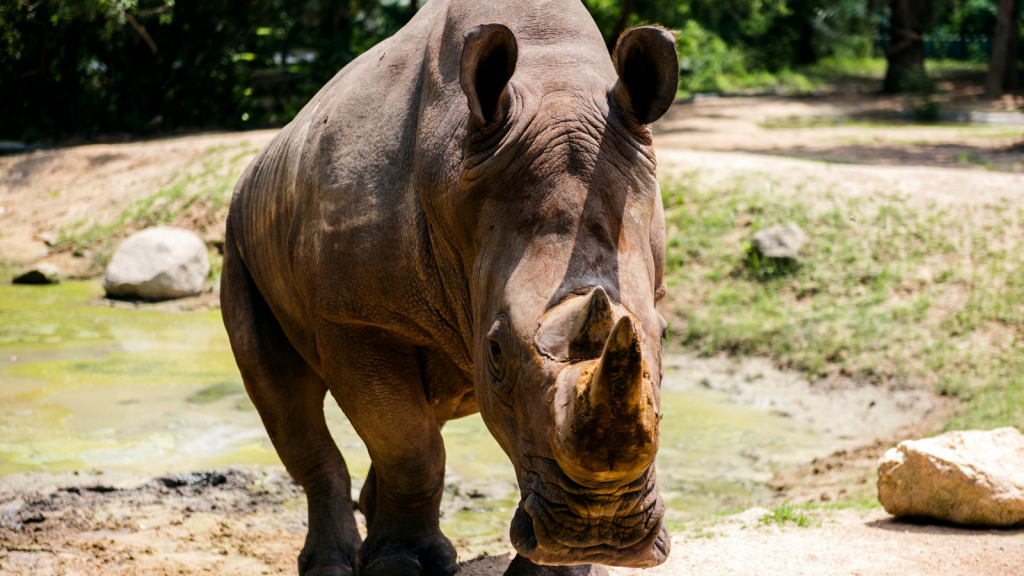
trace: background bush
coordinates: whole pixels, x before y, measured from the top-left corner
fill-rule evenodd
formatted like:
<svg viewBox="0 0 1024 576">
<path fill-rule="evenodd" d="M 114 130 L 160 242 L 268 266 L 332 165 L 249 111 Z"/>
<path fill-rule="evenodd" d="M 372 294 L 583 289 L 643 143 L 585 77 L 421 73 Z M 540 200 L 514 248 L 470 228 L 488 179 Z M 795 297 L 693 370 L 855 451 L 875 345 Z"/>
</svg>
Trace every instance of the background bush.
<svg viewBox="0 0 1024 576">
<path fill-rule="evenodd" d="M 208 126 L 232 128 L 280 124 L 292 118 L 310 97 L 345 64 L 404 25 L 424 0 L 0 0 L 0 138 L 32 141 L 120 132 L 142 133 Z M 799 71 L 819 63 L 861 59 L 871 54 L 877 36 L 885 33 L 887 2 L 868 0 L 583 0 L 610 44 L 623 28 L 650 21 L 680 31 L 681 89 L 683 93 L 774 89 L 806 91 L 811 85 Z M 996 0 L 936 0 L 935 31 L 947 34 L 990 34 L 994 25 Z"/>
</svg>

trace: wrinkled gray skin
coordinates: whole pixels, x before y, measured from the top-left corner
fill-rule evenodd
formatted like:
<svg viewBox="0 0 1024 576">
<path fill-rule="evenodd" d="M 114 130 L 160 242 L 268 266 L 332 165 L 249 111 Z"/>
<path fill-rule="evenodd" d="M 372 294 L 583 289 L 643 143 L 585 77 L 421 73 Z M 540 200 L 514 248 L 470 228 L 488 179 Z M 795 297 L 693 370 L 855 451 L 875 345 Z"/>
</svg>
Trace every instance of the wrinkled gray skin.
<svg viewBox="0 0 1024 576">
<path fill-rule="evenodd" d="M 224 319 L 247 389 L 285 466 L 304 488 L 309 502 L 308 538 L 298 560 L 300 575 L 445 576 L 455 571 L 456 553 L 438 527 L 446 455 L 440 431 L 445 422 L 478 411 L 516 468 L 522 498 L 510 531 L 518 552 L 506 575 L 605 575 L 603 565 L 652 566 L 664 561 L 670 548 L 653 467 L 658 438 L 661 337 L 665 325 L 654 304 L 663 293 L 664 227 L 649 125 L 666 111 L 675 94 L 678 68 L 672 34 L 654 27 L 633 28 L 620 39 L 613 66 L 597 28 L 578 0 L 518 0 L 501 3 L 431 0 L 405 28 L 346 66 L 256 158 L 238 182 L 228 220 L 221 295 Z M 329 390 L 367 446 L 373 465 L 358 502 L 369 523 L 365 542 L 357 532 L 346 465 L 324 423 L 323 400 Z"/>
</svg>

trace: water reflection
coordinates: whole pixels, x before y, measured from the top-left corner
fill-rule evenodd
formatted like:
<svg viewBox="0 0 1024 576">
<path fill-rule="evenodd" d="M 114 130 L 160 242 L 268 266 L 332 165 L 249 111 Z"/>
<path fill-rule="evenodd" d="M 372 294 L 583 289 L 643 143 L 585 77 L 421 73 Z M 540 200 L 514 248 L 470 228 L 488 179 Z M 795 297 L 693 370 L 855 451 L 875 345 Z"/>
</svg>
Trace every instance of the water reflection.
<svg viewBox="0 0 1024 576">
<path fill-rule="evenodd" d="M 253 407 L 245 395 L 218 312 L 165 313 L 94 305 L 103 292 L 95 282 L 71 282 L 47 287 L 0 286 L 0 475 L 22 471 L 118 468 L 151 474 L 215 467 L 280 464 Z M 816 438 L 764 409 L 728 404 L 722 396 L 701 390 L 663 393 L 662 447 L 656 465 L 671 519 L 756 502 L 765 480 L 794 453 L 816 445 Z M 513 469 L 477 415 L 449 423 L 444 427 L 449 471 L 444 527 L 454 538 L 489 538 L 505 534 L 516 500 Z M 330 397 L 325 406 L 329 428 L 348 461 L 353 478 L 363 478 L 370 463 L 363 444 Z"/>
</svg>

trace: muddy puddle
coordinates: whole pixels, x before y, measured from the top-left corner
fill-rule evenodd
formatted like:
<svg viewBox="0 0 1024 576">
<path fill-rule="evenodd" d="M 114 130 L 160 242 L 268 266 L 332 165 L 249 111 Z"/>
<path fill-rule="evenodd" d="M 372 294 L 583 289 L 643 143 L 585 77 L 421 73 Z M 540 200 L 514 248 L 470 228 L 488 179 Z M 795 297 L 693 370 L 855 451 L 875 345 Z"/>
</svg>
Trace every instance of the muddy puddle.
<svg viewBox="0 0 1024 576">
<path fill-rule="evenodd" d="M 255 411 L 245 394 L 218 311 L 169 312 L 102 305 L 102 290 L 96 282 L 69 282 L 47 287 L 0 286 L 0 476 L 19 472 L 103 469 L 130 472 L 140 477 L 213 468 L 266 468 L 280 465 Z M 703 513 L 746 506 L 761 499 L 774 472 L 863 439 L 866 430 L 876 435 L 907 421 L 908 414 L 930 409 L 925 395 L 897 397 L 872 389 L 817 390 L 798 376 L 780 372 L 764 361 L 737 362 L 670 356 L 666 359 L 661 447 L 657 468 L 670 517 L 680 520 Z M 505 534 L 517 500 L 513 469 L 477 415 L 449 423 L 444 430 L 448 459 L 448 476 L 443 529 L 453 537 L 486 538 Z M 370 463 L 362 442 L 329 396 L 325 407 L 330 428 L 348 462 L 357 488 Z"/>
</svg>

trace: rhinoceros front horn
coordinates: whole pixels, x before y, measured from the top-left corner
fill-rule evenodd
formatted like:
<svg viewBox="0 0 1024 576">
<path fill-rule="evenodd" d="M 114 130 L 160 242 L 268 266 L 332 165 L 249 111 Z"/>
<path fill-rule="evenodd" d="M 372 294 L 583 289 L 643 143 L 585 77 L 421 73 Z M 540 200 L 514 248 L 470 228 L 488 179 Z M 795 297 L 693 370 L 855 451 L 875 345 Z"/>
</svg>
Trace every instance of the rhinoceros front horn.
<svg viewBox="0 0 1024 576">
<path fill-rule="evenodd" d="M 632 481 L 646 470 L 653 461 L 658 447 L 658 424 L 660 417 L 657 411 L 649 372 L 643 360 L 639 337 L 629 316 L 622 316 L 612 329 L 599 359 L 574 364 L 565 369 L 558 380 L 563 392 L 564 403 L 557 403 L 555 450 L 558 463 L 572 479 L 583 484 Z"/>
<path fill-rule="evenodd" d="M 623 317 L 615 326 L 608 339 L 589 388 L 590 404 L 594 406 L 608 405 L 617 409 L 627 409 L 631 406 L 639 407 L 643 386 L 643 363 L 639 340 L 629 317 Z"/>
</svg>

